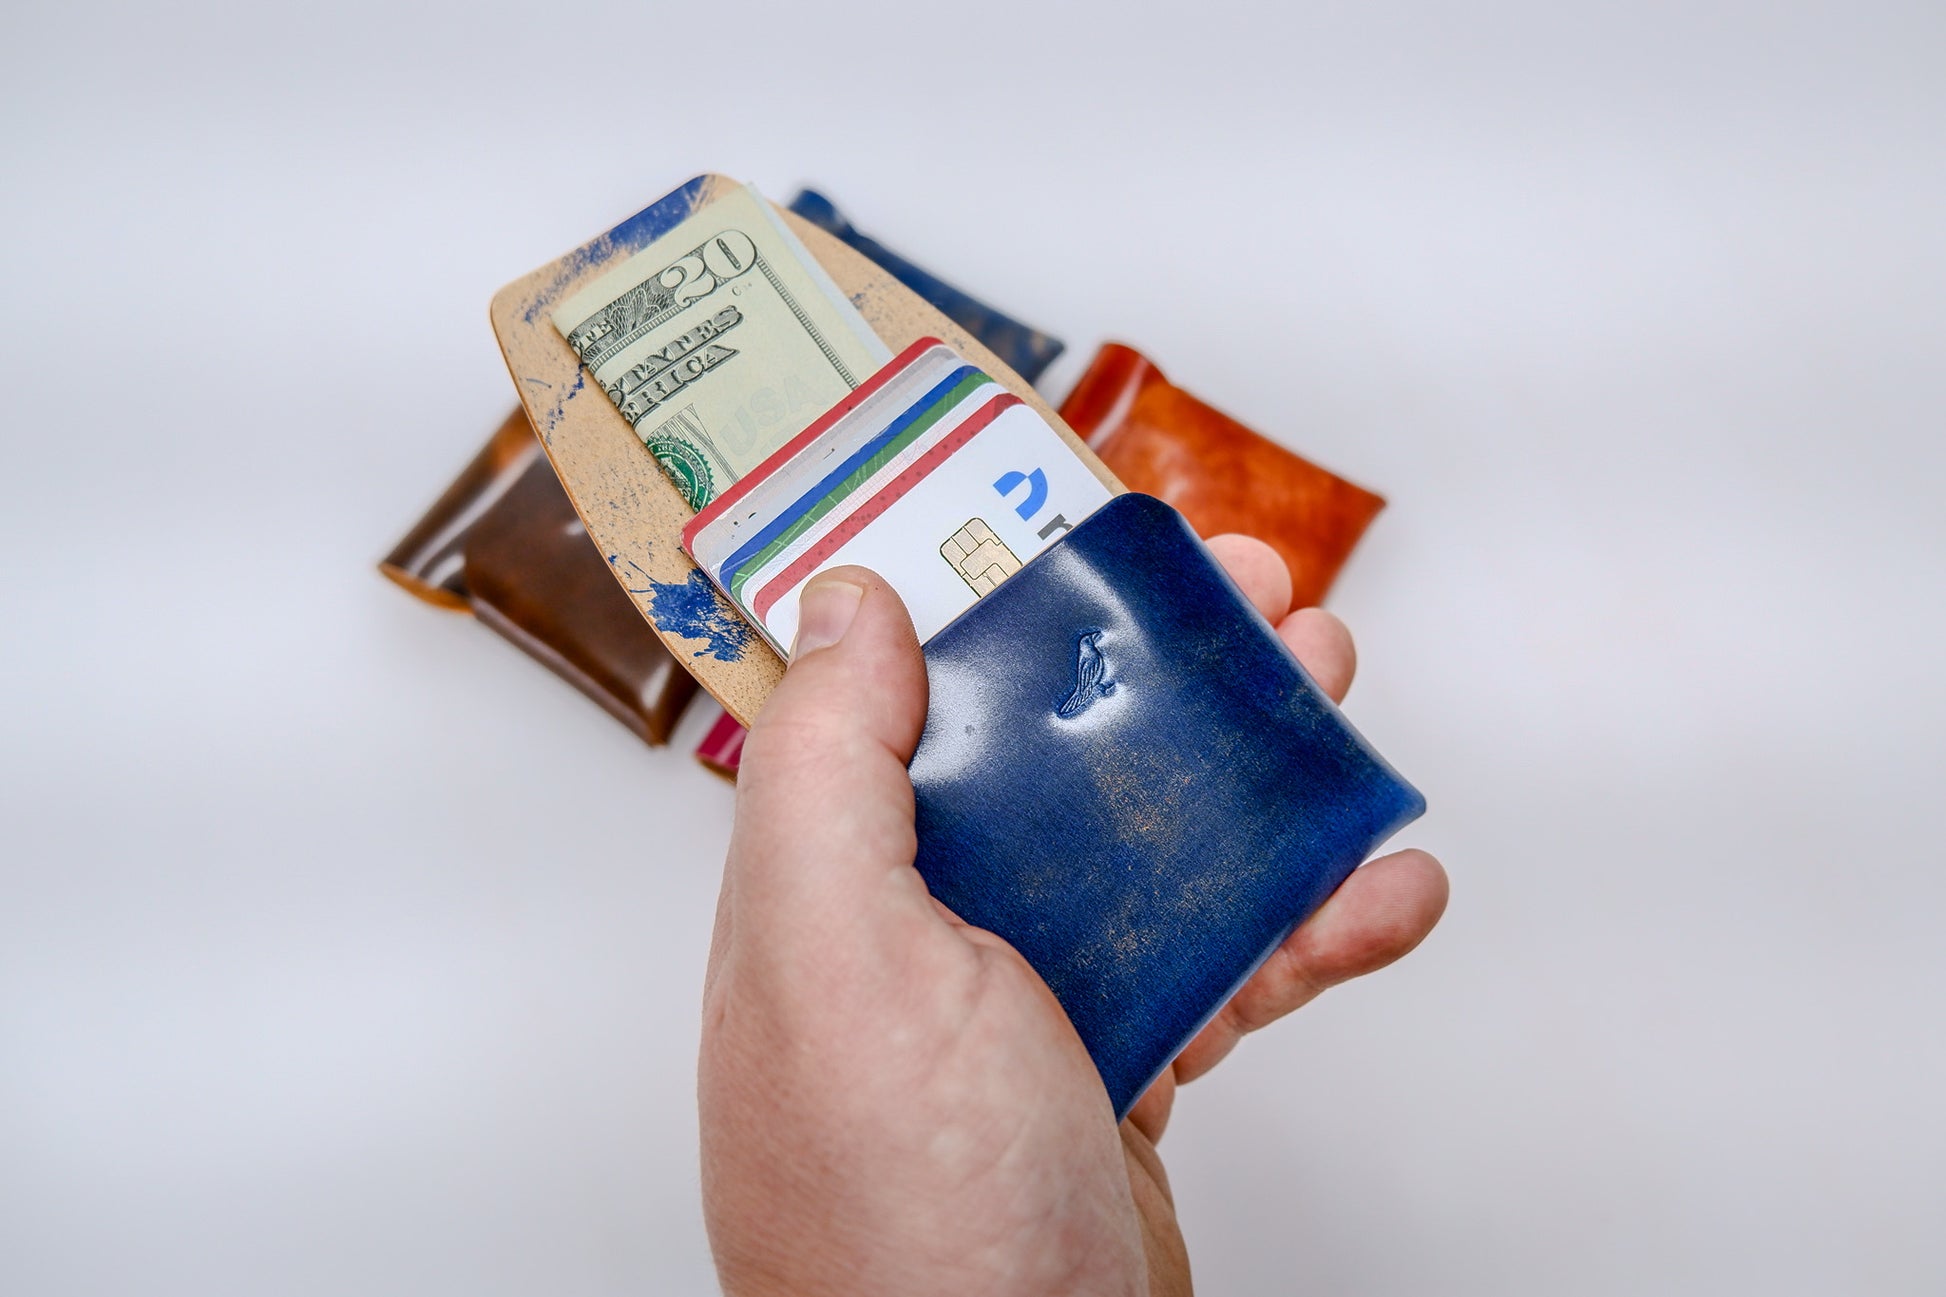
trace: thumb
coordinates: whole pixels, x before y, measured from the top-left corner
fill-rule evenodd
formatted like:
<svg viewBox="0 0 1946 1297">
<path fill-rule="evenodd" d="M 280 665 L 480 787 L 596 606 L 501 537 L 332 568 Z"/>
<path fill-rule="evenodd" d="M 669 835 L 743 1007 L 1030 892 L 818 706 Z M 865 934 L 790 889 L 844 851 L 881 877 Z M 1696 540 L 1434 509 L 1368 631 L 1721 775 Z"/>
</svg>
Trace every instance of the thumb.
<svg viewBox="0 0 1946 1297">
<path fill-rule="evenodd" d="M 726 881 L 734 900 L 738 938 L 771 939 L 798 932 L 827 943 L 859 923 L 872 923 L 886 905 L 930 913 L 930 900 L 912 865 L 916 849 L 913 794 L 906 768 L 924 726 L 927 695 L 925 666 L 909 615 L 899 597 L 883 579 L 861 567 L 841 567 L 815 576 L 801 592 L 798 636 L 790 667 L 752 726 L 740 764 L 735 825 Z"/>
</svg>

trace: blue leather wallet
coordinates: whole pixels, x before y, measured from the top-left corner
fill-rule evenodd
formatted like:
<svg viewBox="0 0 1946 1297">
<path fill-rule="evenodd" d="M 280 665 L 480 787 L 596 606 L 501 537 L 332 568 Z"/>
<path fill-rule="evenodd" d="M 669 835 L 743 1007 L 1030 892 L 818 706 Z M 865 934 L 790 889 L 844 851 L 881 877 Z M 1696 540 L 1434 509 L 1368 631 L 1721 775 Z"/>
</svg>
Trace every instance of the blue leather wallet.
<svg viewBox="0 0 1946 1297">
<path fill-rule="evenodd" d="M 966 921 L 1002 935 L 1034 966 L 1061 1002 L 1100 1071 L 1118 1119 L 1256 967 L 1384 840 L 1423 812 L 1424 802 L 1349 725 L 1174 509 L 1148 496 L 1127 493 L 1112 500 L 933 637 L 925 647 L 931 694 L 925 732 L 910 768 L 917 799 L 918 867 L 935 896 Z"/>
<path fill-rule="evenodd" d="M 1010 317 L 935 276 L 856 229 L 831 200 L 815 190 L 803 189 L 789 202 L 789 209 L 862 253 L 971 334 L 1029 383 L 1036 383 L 1050 363 L 1064 350 L 1063 342 Z"/>
</svg>

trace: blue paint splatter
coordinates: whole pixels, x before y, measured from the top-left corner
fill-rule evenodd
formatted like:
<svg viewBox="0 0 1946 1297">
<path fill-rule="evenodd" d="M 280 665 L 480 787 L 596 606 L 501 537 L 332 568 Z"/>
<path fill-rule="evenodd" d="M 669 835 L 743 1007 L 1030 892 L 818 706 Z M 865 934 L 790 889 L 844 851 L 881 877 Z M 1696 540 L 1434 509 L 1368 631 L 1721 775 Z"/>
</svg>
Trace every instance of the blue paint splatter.
<svg viewBox="0 0 1946 1297">
<path fill-rule="evenodd" d="M 638 251 L 694 213 L 709 176 L 695 178 L 564 258 L 559 270 L 528 304 L 522 314 L 523 322 L 530 325 L 551 306 L 566 286 L 591 268 L 604 264 L 619 254 Z"/>
<path fill-rule="evenodd" d="M 705 641 L 706 647 L 692 654 L 698 658 L 707 653 L 722 662 L 740 662 L 750 642 L 752 630 L 722 598 L 700 570 L 692 570 L 685 581 L 678 583 L 655 582 L 638 564 L 611 554 L 608 561 L 613 565 L 624 560 L 646 583 L 640 587 L 629 586 L 630 594 L 650 596 L 650 612 L 658 628 L 686 639 Z"/>
<path fill-rule="evenodd" d="M 644 210 L 613 228 L 606 238 L 617 247 L 633 251 L 644 247 L 691 215 L 699 205 L 698 201 L 710 177 L 700 174 Z"/>
<path fill-rule="evenodd" d="M 586 370 L 577 370 L 574 383 L 555 403 L 550 412 L 546 415 L 541 434 L 544 440 L 548 440 L 564 415 L 564 408 L 585 386 Z"/>
</svg>

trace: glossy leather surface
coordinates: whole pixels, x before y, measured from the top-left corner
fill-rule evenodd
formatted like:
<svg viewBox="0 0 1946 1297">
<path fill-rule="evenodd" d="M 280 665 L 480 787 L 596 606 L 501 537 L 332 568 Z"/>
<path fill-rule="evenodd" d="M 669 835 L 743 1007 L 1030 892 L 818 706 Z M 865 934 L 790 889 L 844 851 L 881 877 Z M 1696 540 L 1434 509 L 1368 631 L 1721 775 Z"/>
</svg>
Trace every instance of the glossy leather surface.
<svg viewBox="0 0 1946 1297">
<path fill-rule="evenodd" d="M 1037 382 L 1044 370 L 1065 349 L 1062 341 L 1020 322 L 942 280 L 857 230 L 829 199 L 814 190 L 803 189 L 790 201 L 789 210 L 827 231 L 862 253 L 975 337 L 1029 383 Z"/>
<path fill-rule="evenodd" d="M 1280 552 L 1292 574 L 1295 606 L 1320 604 L 1363 532 L 1386 502 L 1380 497 L 1283 448 L 1168 381 L 1154 363 L 1131 347 L 1104 344 L 1059 413 L 1132 491 L 1151 494 L 1177 507 L 1203 537 L 1234 531 L 1263 538 Z"/>
<path fill-rule="evenodd" d="M 478 619 L 576 687 L 649 744 L 665 743 L 697 687 L 641 618 L 590 541 L 521 409 L 513 412 L 433 506 L 380 564 L 381 571 L 406 589 L 436 605 L 474 613 Z"/>
<path fill-rule="evenodd" d="M 695 759 L 706 768 L 732 782 L 736 780 L 747 730 L 726 712 L 721 712 L 694 752 Z"/>
<path fill-rule="evenodd" d="M 477 618 L 544 664 L 653 746 L 665 743 L 699 686 L 647 626 L 593 544 L 545 456 L 531 462 L 513 486 L 472 526 L 466 542 L 463 580 Z"/>
<path fill-rule="evenodd" d="M 381 572 L 412 594 L 438 606 L 464 611 L 469 605 L 463 572 L 466 537 L 483 512 L 502 496 L 542 453 L 524 411 L 517 408 L 509 415 L 434 504 L 380 562 Z"/>
<path fill-rule="evenodd" d="M 1031 962 L 1061 1001 L 1099 1069 L 1118 1117 L 1271 950 L 1386 838 L 1422 812 L 1425 803 L 1346 722 L 1174 510 L 1145 495 L 1120 495 L 939 633 L 925 646 L 931 694 L 925 733 L 911 766 L 918 807 L 918 867 L 936 896 L 967 922 L 998 932 Z"/>
</svg>

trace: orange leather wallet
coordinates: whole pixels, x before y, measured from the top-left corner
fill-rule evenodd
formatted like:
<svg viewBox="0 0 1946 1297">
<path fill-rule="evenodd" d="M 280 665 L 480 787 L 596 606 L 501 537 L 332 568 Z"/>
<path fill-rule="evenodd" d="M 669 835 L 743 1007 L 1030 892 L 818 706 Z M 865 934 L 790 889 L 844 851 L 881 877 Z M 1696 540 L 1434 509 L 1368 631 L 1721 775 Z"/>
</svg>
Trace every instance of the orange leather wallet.
<svg viewBox="0 0 1946 1297">
<path fill-rule="evenodd" d="M 1170 382 L 1153 362 L 1131 347 L 1114 343 L 1104 345 L 1058 412 L 1130 490 L 1156 496 L 1178 509 L 1202 537 L 1231 532 L 1259 536 L 1277 549 L 1291 570 L 1296 607 L 1320 604 L 1366 527 L 1384 506 L 1384 499 L 1283 448 Z"/>
</svg>

